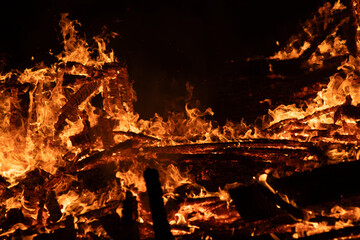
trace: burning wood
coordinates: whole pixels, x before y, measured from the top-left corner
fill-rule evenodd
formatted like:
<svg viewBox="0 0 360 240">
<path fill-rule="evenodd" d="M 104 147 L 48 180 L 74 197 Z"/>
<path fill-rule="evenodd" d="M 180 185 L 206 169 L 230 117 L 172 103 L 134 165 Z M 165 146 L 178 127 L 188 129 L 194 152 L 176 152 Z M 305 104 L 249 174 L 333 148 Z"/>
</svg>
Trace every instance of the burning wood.
<svg viewBox="0 0 360 240">
<path fill-rule="evenodd" d="M 163 194 L 161 189 L 161 185 L 159 179 L 158 172 L 154 169 L 147 168 L 144 173 L 144 176 L 146 183 L 152 215 L 153 222 L 154 226 L 155 236 L 156 239 L 174 239 L 170 231 L 170 227 L 167 219 L 167 215 L 165 210 L 163 201 L 162 196 Z"/>
<path fill-rule="evenodd" d="M 350 231 L 358 232 L 359 219 L 354 216 L 356 211 L 344 210 L 348 214 L 340 214 L 336 204 L 356 202 L 360 194 L 351 183 L 358 183 L 359 136 L 359 62 L 356 48 L 358 20 L 357 13 L 358 4 L 348 1 L 343 4 L 338 2 L 333 5 L 326 3 L 313 21 L 326 26 L 321 34 L 308 26 L 308 34 L 301 48 L 277 54 L 264 62 L 272 64 L 270 74 L 285 74 L 291 65 L 296 67 L 299 74 L 299 63 L 307 69 L 308 76 L 324 77 L 339 66 L 329 62 L 347 58 L 327 86 L 320 86 L 315 97 L 308 99 L 315 92 L 307 91 L 296 94 L 301 100 L 295 105 L 280 105 L 253 125 L 229 123 L 223 126 L 217 126 L 203 117 L 214 113 L 209 109 L 203 112 L 187 105 L 185 114 L 173 114 L 166 121 L 158 115 L 149 120 L 140 119 L 133 106 L 136 96 L 125 67 L 116 62 L 112 52 L 107 52 L 103 40 L 95 38 L 100 47 L 97 51 L 90 49 L 85 41 L 77 37 L 73 22 L 63 16 L 60 23 L 64 40 L 64 52 L 58 56 L 59 62 L 48 68 L 44 67 L 1 76 L 1 124 L 0 193 L 2 218 L 0 219 L 1 237 L 32 237 L 36 239 L 94 239 L 101 238 L 121 239 L 170 238 L 188 234 L 199 238 L 224 236 L 246 238 L 268 236 L 290 238 L 314 234 L 313 238 L 348 236 Z M 338 35 L 343 31 L 346 45 Z M 329 233 L 319 233 L 321 226 Z M 344 229 L 337 230 L 339 223 Z"/>
</svg>

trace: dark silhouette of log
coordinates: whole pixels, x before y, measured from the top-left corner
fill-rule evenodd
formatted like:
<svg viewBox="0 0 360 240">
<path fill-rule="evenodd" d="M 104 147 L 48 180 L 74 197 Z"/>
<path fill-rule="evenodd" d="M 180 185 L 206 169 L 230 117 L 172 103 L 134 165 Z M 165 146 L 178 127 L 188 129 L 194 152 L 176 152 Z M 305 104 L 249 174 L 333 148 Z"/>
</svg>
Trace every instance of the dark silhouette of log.
<svg viewBox="0 0 360 240">
<path fill-rule="evenodd" d="M 318 168 L 311 171 L 307 171 L 300 173 L 296 173 L 288 177 L 280 178 L 280 179 L 269 177 L 268 182 L 273 188 L 281 193 L 286 194 L 289 198 L 294 200 L 299 207 L 305 207 L 313 205 L 320 204 L 332 201 L 338 201 L 344 198 L 348 198 L 360 195 L 360 189 L 357 187 L 360 183 L 360 179 L 357 174 L 360 170 L 360 161 L 354 161 L 352 162 L 345 162 L 337 164 L 329 165 Z"/>
<path fill-rule="evenodd" d="M 163 193 L 162 191 L 158 173 L 157 170 L 151 168 L 147 168 L 144 173 L 144 177 L 146 182 L 147 191 L 149 199 L 152 216 L 155 235 L 155 239 L 161 240 L 170 239 L 174 239 L 171 233 L 169 224 L 167 219 L 167 215 L 165 210 L 164 203 L 162 197 Z"/>
<path fill-rule="evenodd" d="M 55 192 L 51 190 L 47 195 L 46 198 L 45 204 L 48 210 L 50 215 L 49 220 L 52 222 L 56 222 L 60 219 L 62 215 L 60 206 L 56 198 L 56 196 Z"/>
<path fill-rule="evenodd" d="M 229 192 L 242 219 L 251 221 L 265 219 L 269 219 L 279 215 L 287 213 L 298 219 L 304 219 L 305 215 L 303 211 L 287 203 L 281 199 L 279 195 L 273 193 L 268 189 L 259 183 L 255 182 L 249 186 L 241 186 L 237 188 L 229 190 Z"/>
<path fill-rule="evenodd" d="M 305 171 L 301 173 L 295 173 L 289 177 L 275 178 L 268 175 L 267 183 L 278 193 L 272 195 L 262 186 L 255 182 L 249 185 L 236 188 L 229 191 L 241 216 L 251 220 L 266 219 L 282 214 L 275 208 L 277 204 L 288 213 L 298 218 L 303 218 L 307 216 L 301 217 L 301 210 L 298 212 L 290 206 L 282 205 L 278 198 L 277 194 L 285 194 L 289 199 L 294 201 L 299 208 L 306 208 L 321 204 L 330 203 L 335 204 L 339 201 L 360 195 L 360 189 L 356 186 L 360 185 L 360 180 L 358 176 L 360 169 L 360 161 L 346 162 L 336 164 L 323 166 L 309 171 Z"/>
</svg>

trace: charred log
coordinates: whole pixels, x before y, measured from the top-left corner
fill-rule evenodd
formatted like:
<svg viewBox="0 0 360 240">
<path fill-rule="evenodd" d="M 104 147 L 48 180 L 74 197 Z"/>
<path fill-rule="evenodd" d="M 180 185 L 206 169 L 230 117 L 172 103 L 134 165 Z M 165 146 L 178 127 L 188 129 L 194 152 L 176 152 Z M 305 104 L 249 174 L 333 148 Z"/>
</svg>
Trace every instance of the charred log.
<svg viewBox="0 0 360 240">
<path fill-rule="evenodd" d="M 81 86 L 81 87 L 71 98 L 61 109 L 61 113 L 58 118 L 58 120 L 54 126 L 57 131 L 60 131 L 64 128 L 65 122 L 66 124 L 65 120 L 69 118 L 73 120 L 75 120 L 78 109 L 78 106 L 84 101 L 99 87 L 100 83 L 99 81 L 94 81 L 85 84 Z"/>
<path fill-rule="evenodd" d="M 147 168 L 144 173 L 144 177 L 146 182 L 146 184 L 150 205 L 152 216 L 155 235 L 155 239 L 174 239 L 170 231 L 170 227 L 168 222 L 167 217 L 166 211 L 164 207 L 164 203 L 162 197 L 163 193 L 161 187 L 157 170 L 149 168 Z"/>
<path fill-rule="evenodd" d="M 126 140 L 126 141 L 119 143 L 107 150 L 99 151 L 98 151 L 94 153 L 88 157 L 85 158 L 80 161 L 76 162 L 73 166 L 70 167 L 70 171 L 72 172 L 80 170 L 85 167 L 88 167 L 99 162 L 101 163 L 102 158 L 104 158 L 125 150 L 132 149 L 136 148 L 137 142 L 138 141 L 132 140 Z"/>
<path fill-rule="evenodd" d="M 56 222 L 60 219 L 62 215 L 60 206 L 56 198 L 56 195 L 54 191 L 51 191 L 47 194 L 45 204 L 47 209 L 48 209 L 50 216 L 48 220 L 52 222 Z"/>
<path fill-rule="evenodd" d="M 332 201 L 337 201 L 343 198 L 347 198 L 359 195 L 360 191 L 356 186 L 360 184 L 360 179 L 356 176 L 360 168 L 360 161 L 355 161 L 353 162 L 345 162 L 337 164 L 329 165 L 315 169 L 311 171 L 306 171 L 302 173 L 296 173 L 291 176 L 278 179 L 270 177 L 268 183 L 276 190 L 287 195 L 291 199 L 295 200 L 295 201 L 299 207 L 305 207 L 321 203 Z"/>
<path fill-rule="evenodd" d="M 237 208 L 243 217 L 254 220 L 259 219 L 266 219 L 281 214 L 276 208 L 276 205 L 290 213 L 295 210 L 294 214 L 301 219 L 301 211 L 298 212 L 290 206 L 282 205 L 278 198 L 277 193 L 286 195 L 289 199 L 294 201 L 299 208 L 308 208 L 314 205 L 328 203 L 330 202 L 334 204 L 340 200 L 360 195 L 360 191 L 356 186 L 360 184 L 360 181 L 356 174 L 360 169 L 360 161 L 354 162 L 347 162 L 320 167 L 313 170 L 300 173 L 295 173 L 289 177 L 277 178 L 269 176 L 267 182 L 276 192 L 276 194 L 270 194 L 256 183 L 251 184 L 247 186 L 242 186 L 231 190 L 230 193 L 235 202 Z"/>
<path fill-rule="evenodd" d="M 312 54 L 317 50 L 319 45 L 330 35 L 338 30 L 339 27 L 343 26 L 347 19 L 346 18 L 348 17 L 348 13 L 345 11 L 338 11 L 333 14 L 333 21 L 327 25 L 326 29 L 323 31 L 321 35 L 319 35 L 315 36 L 315 37 L 311 43 L 311 45 L 308 49 L 304 51 L 300 58 L 305 59 L 309 59 Z"/>
<path fill-rule="evenodd" d="M 231 196 L 235 203 L 235 205 L 240 214 L 243 219 L 252 221 L 256 220 L 265 219 L 269 219 L 274 217 L 278 215 L 289 213 L 296 218 L 300 219 L 304 219 L 305 215 L 301 210 L 289 204 L 284 201 L 277 195 L 273 193 L 268 189 L 262 185 L 258 183 L 254 183 L 249 186 L 241 186 L 235 189 L 231 189 L 229 192 Z"/>
<path fill-rule="evenodd" d="M 340 238 L 349 239 L 358 239 L 360 236 L 360 226 L 354 226 L 350 227 L 347 227 L 335 230 L 331 230 L 331 231 L 312 235 L 299 238 L 298 239 L 314 240 L 331 239 L 342 239 Z"/>
</svg>

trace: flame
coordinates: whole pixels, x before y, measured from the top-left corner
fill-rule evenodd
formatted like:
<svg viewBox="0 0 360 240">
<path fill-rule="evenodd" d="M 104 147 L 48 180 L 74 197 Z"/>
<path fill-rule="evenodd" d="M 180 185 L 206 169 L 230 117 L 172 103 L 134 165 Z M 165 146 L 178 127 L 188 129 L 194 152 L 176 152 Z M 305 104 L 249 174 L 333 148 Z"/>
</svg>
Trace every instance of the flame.
<svg viewBox="0 0 360 240">
<path fill-rule="evenodd" d="M 114 202 L 113 210 L 121 214 L 121 203 L 126 197 L 126 191 L 130 191 L 140 203 L 138 222 L 151 222 L 149 210 L 142 201 L 146 187 L 143 177 L 144 169 L 155 165 L 159 171 L 164 193 L 165 204 L 178 197 L 175 192 L 181 186 L 190 184 L 200 191 L 186 193 L 186 199 L 172 215 L 169 223 L 174 227 L 173 232 L 180 235 L 194 232 L 198 227 L 198 222 L 204 221 L 230 224 L 241 218 L 233 208 L 227 189 L 237 186 L 237 182 L 215 192 L 210 192 L 198 185 L 190 174 L 181 172 L 171 161 L 157 159 L 156 153 L 145 153 L 143 147 L 222 142 L 239 142 L 243 139 L 261 138 L 340 143 L 334 136 L 354 136 L 352 142 L 359 143 L 358 118 L 343 114 L 347 106 L 357 107 L 360 103 L 359 74 L 360 59 L 350 56 L 339 68 L 342 72 L 330 77 L 328 85 L 317 93 L 315 98 L 304 101 L 300 104 L 281 105 L 269 111 L 268 116 L 263 118 L 262 126 L 230 122 L 221 127 L 209 118 L 215 114 L 211 108 L 201 110 L 186 104 L 183 113 L 173 113 L 166 119 L 157 114 L 150 120 L 143 119 L 134 111 L 133 104 L 136 100 L 136 94 L 127 78 L 126 68 L 117 64 L 113 51 L 107 49 L 105 39 L 94 37 L 96 47 L 90 47 L 84 38 L 79 37 L 77 27 L 81 26 L 79 22 L 68 20 L 68 14 L 62 14 L 60 22 L 64 51 L 57 55 L 58 62 L 49 67 L 40 65 L 22 72 L 15 71 L 0 76 L 1 91 L 0 100 L 0 173 L 10 184 L 9 188 L 16 186 L 32 172 L 47 183 L 36 187 L 31 191 L 46 193 L 51 190 L 55 192 L 61 211 L 61 221 L 68 216 L 76 216 L 75 223 L 82 227 L 84 233 L 95 232 L 102 236 L 106 235 L 104 229 L 94 229 L 90 223 L 92 219 L 86 214 L 94 210 L 104 208 Z M 281 60 L 301 57 L 311 46 L 310 42 L 319 34 L 311 23 L 322 21 L 323 28 L 332 22 L 332 14 L 345 9 L 339 1 L 333 5 L 326 3 L 314 18 L 305 23 L 303 37 L 293 37 L 285 50 L 275 54 L 271 59 Z M 46 207 L 40 207 L 40 195 L 31 200 L 26 197 L 26 187 L 21 188 L 4 202 L 5 209 L 22 208 L 25 215 L 35 222 L 39 211 L 46 211 L 40 216 L 49 219 Z M 335 34 L 334 33 L 319 45 L 319 50 L 309 58 L 308 63 L 311 69 L 322 65 L 327 56 L 338 56 L 347 53 L 344 40 Z M 91 179 L 86 179 L 86 173 L 93 170 L 92 165 L 104 167 L 104 171 L 113 171 L 114 178 L 105 179 L 107 184 L 99 189 L 83 189 L 77 185 L 91 185 Z M 340 219 L 337 227 L 343 227 L 358 221 L 358 209 L 344 210 L 335 207 L 330 214 Z M 302 223 L 296 225 L 294 238 L 301 237 L 303 232 L 310 234 L 331 229 L 326 223 Z M 350 151 L 334 148 L 326 152 L 334 162 L 343 161 L 345 156 L 359 159 L 360 151 L 355 147 Z M 125 148 L 120 151 L 109 151 L 125 143 L 133 144 L 130 149 Z M 97 163 L 85 164 L 94 155 L 101 156 Z M 318 130 L 330 130 L 330 135 L 326 137 L 319 136 Z M 96 98 L 102 98 L 102 107 L 96 107 Z M 67 75 L 77 76 L 75 81 L 68 81 Z M 260 180 L 265 181 L 267 175 L 262 175 Z M 17 84 L 18 88 L 12 88 L 10 84 Z M 191 93 L 192 87 L 188 84 L 187 88 Z M 147 140 L 137 141 L 136 137 Z"/>
<path fill-rule="evenodd" d="M 78 36 L 78 32 L 75 28 L 82 25 L 76 20 L 72 21 L 66 17 L 69 15 L 65 13 L 61 15 L 61 19 L 59 24 L 61 28 L 61 33 L 63 38 L 64 50 L 61 54 L 57 55 L 57 58 L 61 61 L 65 63 L 70 62 L 76 62 L 80 63 L 85 66 L 90 66 L 101 67 L 105 63 L 110 63 L 116 61 L 113 51 L 107 53 L 105 40 L 96 36 L 94 39 L 97 44 L 97 48 L 96 48 L 98 55 L 95 59 L 91 56 L 94 54 L 95 49 L 90 49 L 87 42 L 83 39 Z M 116 36 L 113 32 L 113 37 Z"/>
<path fill-rule="evenodd" d="M 327 26 L 331 24 L 334 20 L 332 16 L 338 12 L 340 12 L 346 9 L 346 7 L 339 0 L 332 5 L 328 2 L 324 3 L 324 5 L 318 9 L 318 12 L 313 17 L 302 24 L 302 30 L 299 34 L 291 36 L 288 43 L 286 45 L 283 50 L 281 50 L 274 54 L 270 59 L 280 60 L 293 59 L 301 57 L 308 48 L 309 50 L 311 43 L 318 35 L 323 33 Z M 314 53 L 307 62 L 312 66 L 317 65 L 321 66 L 325 55 L 336 56 L 348 53 L 347 49 L 345 45 L 345 41 L 336 35 L 336 31 L 335 31 L 327 37 L 318 47 L 319 51 L 319 54 Z M 340 25 L 346 21 L 345 18 Z"/>
<path fill-rule="evenodd" d="M 1 89 L 0 106 L 1 110 L 0 141 L 0 173 L 12 186 L 16 186 L 32 172 L 41 179 L 46 177 L 46 184 L 35 189 L 40 195 L 30 200 L 23 196 L 29 191 L 26 187 L 5 201 L 4 206 L 7 210 L 11 208 L 21 208 L 25 216 L 35 220 L 40 217 L 43 226 L 50 214 L 46 207 L 41 207 L 39 198 L 51 189 L 55 192 L 62 216 L 60 220 L 65 220 L 68 215 L 76 216 L 75 222 L 82 226 L 84 233 L 92 231 L 102 235 L 107 234 L 102 230 L 95 230 L 91 225 L 87 213 L 97 209 L 106 208 L 110 203 L 114 203 L 114 209 L 121 214 L 121 203 L 125 198 L 125 192 L 130 190 L 140 203 L 138 222 L 151 222 L 149 210 L 141 203 L 142 194 L 147 191 L 142 172 L 154 163 L 159 171 L 163 186 L 165 203 L 176 197 L 174 191 L 180 186 L 188 184 L 196 185 L 194 179 L 186 173 L 181 173 L 176 166 L 167 162 L 154 162 L 155 156 L 140 153 L 139 158 L 134 161 L 131 150 L 118 152 L 106 155 L 107 151 L 117 144 L 125 143 L 129 138 L 126 134 L 142 134 L 157 141 L 146 142 L 146 146 L 165 146 L 183 144 L 233 141 L 245 134 L 249 135 L 250 130 L 244 122 L 238 123 L 229 122 L 224 126 L 215 126 L 213 122 L 205 119 L 214 114 L 210 107 L 203 112 L 186 104 L 184 113 L 173 114 L 166 119 L 156 114 L 151 120 L 141 119 L 133 109 L 132 103 L 137 99 L 131 84 L 127 80 L 126 68 L 118 66 L 113 51 L 107 51 L 105 40 L 99 37 L 94 38 L 96 45 L 93 49 L 78 33 L 79 22 L 68 20 L 68 14 L 63 14 L 59 23 L 63 39 L 64 51 L 57 55 L 58 61 L 49 67 L 40 64 L 31 69 L 26 69 L 22 72 L 15 71 L 0 76 L 0 81 L 5 87 Z M 102 187 L 102 191 L 83 189 L 77 185 L 86 184 L 88 180 L 81 176 L 82 172 L 91 171 L 91 165 L 73 168 L 93 153 L 105 153 L 104 157 L 96 164 L 103 164 L 105 171 L 111 171 L 115 166 L 115 179 L 108 179 L 108 186 Z M 183 205 L 170 222 L 176 225 L 185 225 L 194 231 L 198 227 L 189 223 L 196 220 L 222 219 L 227 222 L 226 215 L 220 216 L 216 212 L 219 207 L 212 209 L 203 204 L 191 206 Z M 188 195 L 192 199 L 214 197 L 220 199 L 222 207 L 229 208 L 230 197 L 226 191 L 220 189 L 218 193 L 209 193 L 202 188 L 200 195 Z M 97 95 L 103 98 L 103 108 L 96 107 L 91 103 Z M 68 81 L 67 75 L 77 76 L 75 82 Z M 233 210 L 231 222 L 240 217 Z M 190 212 L 197 212 L 198 217 L 189 217 Z M 10 84 L 17 84 L 20 90 L 14 90 Z M 191 92 L 193 87 L 188 84 L 187 89 Z M 118 167 L 127 165 L 130 167 Z"/>
</svg>

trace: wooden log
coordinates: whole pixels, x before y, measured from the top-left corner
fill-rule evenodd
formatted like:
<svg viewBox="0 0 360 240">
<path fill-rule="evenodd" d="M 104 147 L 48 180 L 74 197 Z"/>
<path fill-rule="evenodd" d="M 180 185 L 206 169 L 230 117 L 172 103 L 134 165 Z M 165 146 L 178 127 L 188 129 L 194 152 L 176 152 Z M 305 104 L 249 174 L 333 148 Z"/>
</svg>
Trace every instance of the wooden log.
<svg viewBox="0 0 360 240">
<path fill-rule="evenodd" d="M 126 136 L 138 139 L 140 139 L 152 141 L 161 141 L 161 139 L 141 133 L 136 133 L 128 131 L 113 131 L 114 134 L 117 134 Z"/>
<path fill-rule="evenodd" d="M 349 17 L 348 12 L 344 11 L 339 11 L 334 12 L 333 17 L 332 15 L 333 21 L 329 23 L 324 31 L 319 35 L 315 36 L 316 37 L 312 40 L 311 45 L 308 49 L 306 49 L 300 57 L 300 58 L 305 59 L 309 59 L 312 54 L 316 51 L 318 47 L 328 36 L 337 31 L 339 27 L 343 25 L 343 24 L 347 21 L 343 20 Z"/>
<path fill-rule="evenodd" d="M 359 239 L 360 235 L 360 226 L 355 225 L 357 226 L 345 227 L 340 229 L 332 230 L 328 232 L 325 232 L 308 236 L 302 237 L 297 239 L 315 240 L 332 239 Z"/>
<path fill-rule="evenodd" d="M 286 195 L 290 200 L 294 201 L 299 208 L 308 208 L 315 205 L 331 202 L 333 204 L 343 199 L 349 198 L 360 195 L 360 189 L 357 187 L 360 183 L 358 176 L 360 169 L 360 161 L 346 162 L 321 167 L 300 173 L 295 173 L 291 176 L 280 178 L 275 178 L 268 175 L 267 182 L 277 193 Z M 256 182 L 247 186 L 242 186 L 231 190 L 230 193 L 240 213 L 244 215 L 248 219 L 266 219 L 281 214 L 273 207 L 280 204 L 268 196 L 260 186 Z M 257 205 L 261 206 L 261 204 L 266 206 L 262 207 L 257 207 Z M 262 198 L 265 199 L 264 201 L 258 200 Z M 259 209 L 253 211 L 248 209 Z M 286 212 L 290 210 L 285 208 Z"/>
<path fill-rule="evenodd" d="M 354 161 L 352 162 L 345 162 L 337 164 L 329 165 L 318 168 L 311 171 L 307 171 L 300 173 L 296 173 L 291 176 L 279 179 L 270 177 L 269 175 L 268 182 L 273 188 L 281 193 L 286 194 L 289 198 L 294 200 L 299 207 L 305 207 L 331 201 L 338 201 L 343 198 L 347 198 L 360 195 L 360 189 L 356 187 L 360 184 L 360 180 L 358 177 L 358 173 L 360 170 L 360 161 Z"/>
<path fill-rule="evenodd" d="M 100 151 L 93 153 L 88 157 L 85 158 L 80 161 L 77 162 L 73 165 L 69 167 L 69 172 L 75 172 L 80 170 L 86 167 L 90 168 L 91 164 L 95 164 L 96 162 L 100 162 L 102 158 L 104 158 L 110 156 L 119 152 L 124 151 L 128 149 L 132 149 L 136 148 L 138 142 L 134 140 L 126 140 L 126 141 L 119 143 L 107 150 Z"/>
<path fill-rule="evenodd" d="M 172 146 L 158 147 L 143 147 L 143 152 L 151 152 L 159 154 L 198 154 L 217 153 L 217 151 L 223 151 L 227 149 L 242 149 L 240 148 L 249 149 L 301 149 L 305 150 L 313 146 L 313 143 L 307 142 L 303 142 L 288 140 L 259 139 L 244 139 L 237 142 L 231 142 L 221 143 L 223 142 L 215 143 L 193 144 L 188 144 Z"/>
<path fill-rule="evenodd" d="M 308 121 L 314 118 L 320 117 L 322 115 L 331 113 L 335 112 L 334 113 L 343 105 L 339 105 L 337 106 L 336 106 L 321 110 L 315 112 L 305 117 L 300 119 L 296 118 L 291 118 L 283 120 L 270 126 L 266 129 L 269 133 L 276 132 L 284 131 L 287 126 L 291 127 L 295 125 L 301 126 L 305 126 Z"/>
<path fill-rule="evenodd" d="M 164 239 L 174 239 L 171 233 L 169 224 L 167 219 L 167 215 L 164 207 L 164 203 L 162 197 L 163 193 L 161 187 L 157 170 L 149 168 L 147 168 L 144 173 L 145 182 L 146 182 L 147 191 L 149 199 L 153 222 L 154 229 L 155 235 L 155 239 L 161 240 Z"/>
<path fill-rule="evenodd" d="M 298 219 L 304 219 L 305 215 L 303 211 L 287 203 L 278 195 L 273 193 L 268 189 L 259 183 L 255 182 L 249 186 L 241 186 L 237 188 L 229 190 L 229 192 L 242 219 L 253 221 L 258 220 L 265 219 L 269 219 L 279 215 L 287 213 Z"/>
<path fill-rule="evenodd" d="M 57 131 L 61 131 L 64 127 L 66 118 L 67 119 L 73 117 L 77 114 L 78 108 L 78 106 L 90 96 L 100 85 L 100 81 L 98 81 L 94 80 L 94 81 L 85 84 L 81 86 L 81 87 L 71 98 L 61 109 L 61 113 L 58 118 L 58 120 L 55 124 L 55 126 L 54 126 Z"/>
<path fill-rule="evenodd" d="M 51 222 L 57 222 L 62 216 L 61 209 L 59 204 L 56 198 L 56 195 L 54 191 L 49 191 L 46 197 L 45 205 L 49 212 L 50 216 L 48 220 Z"/>
</svg>

